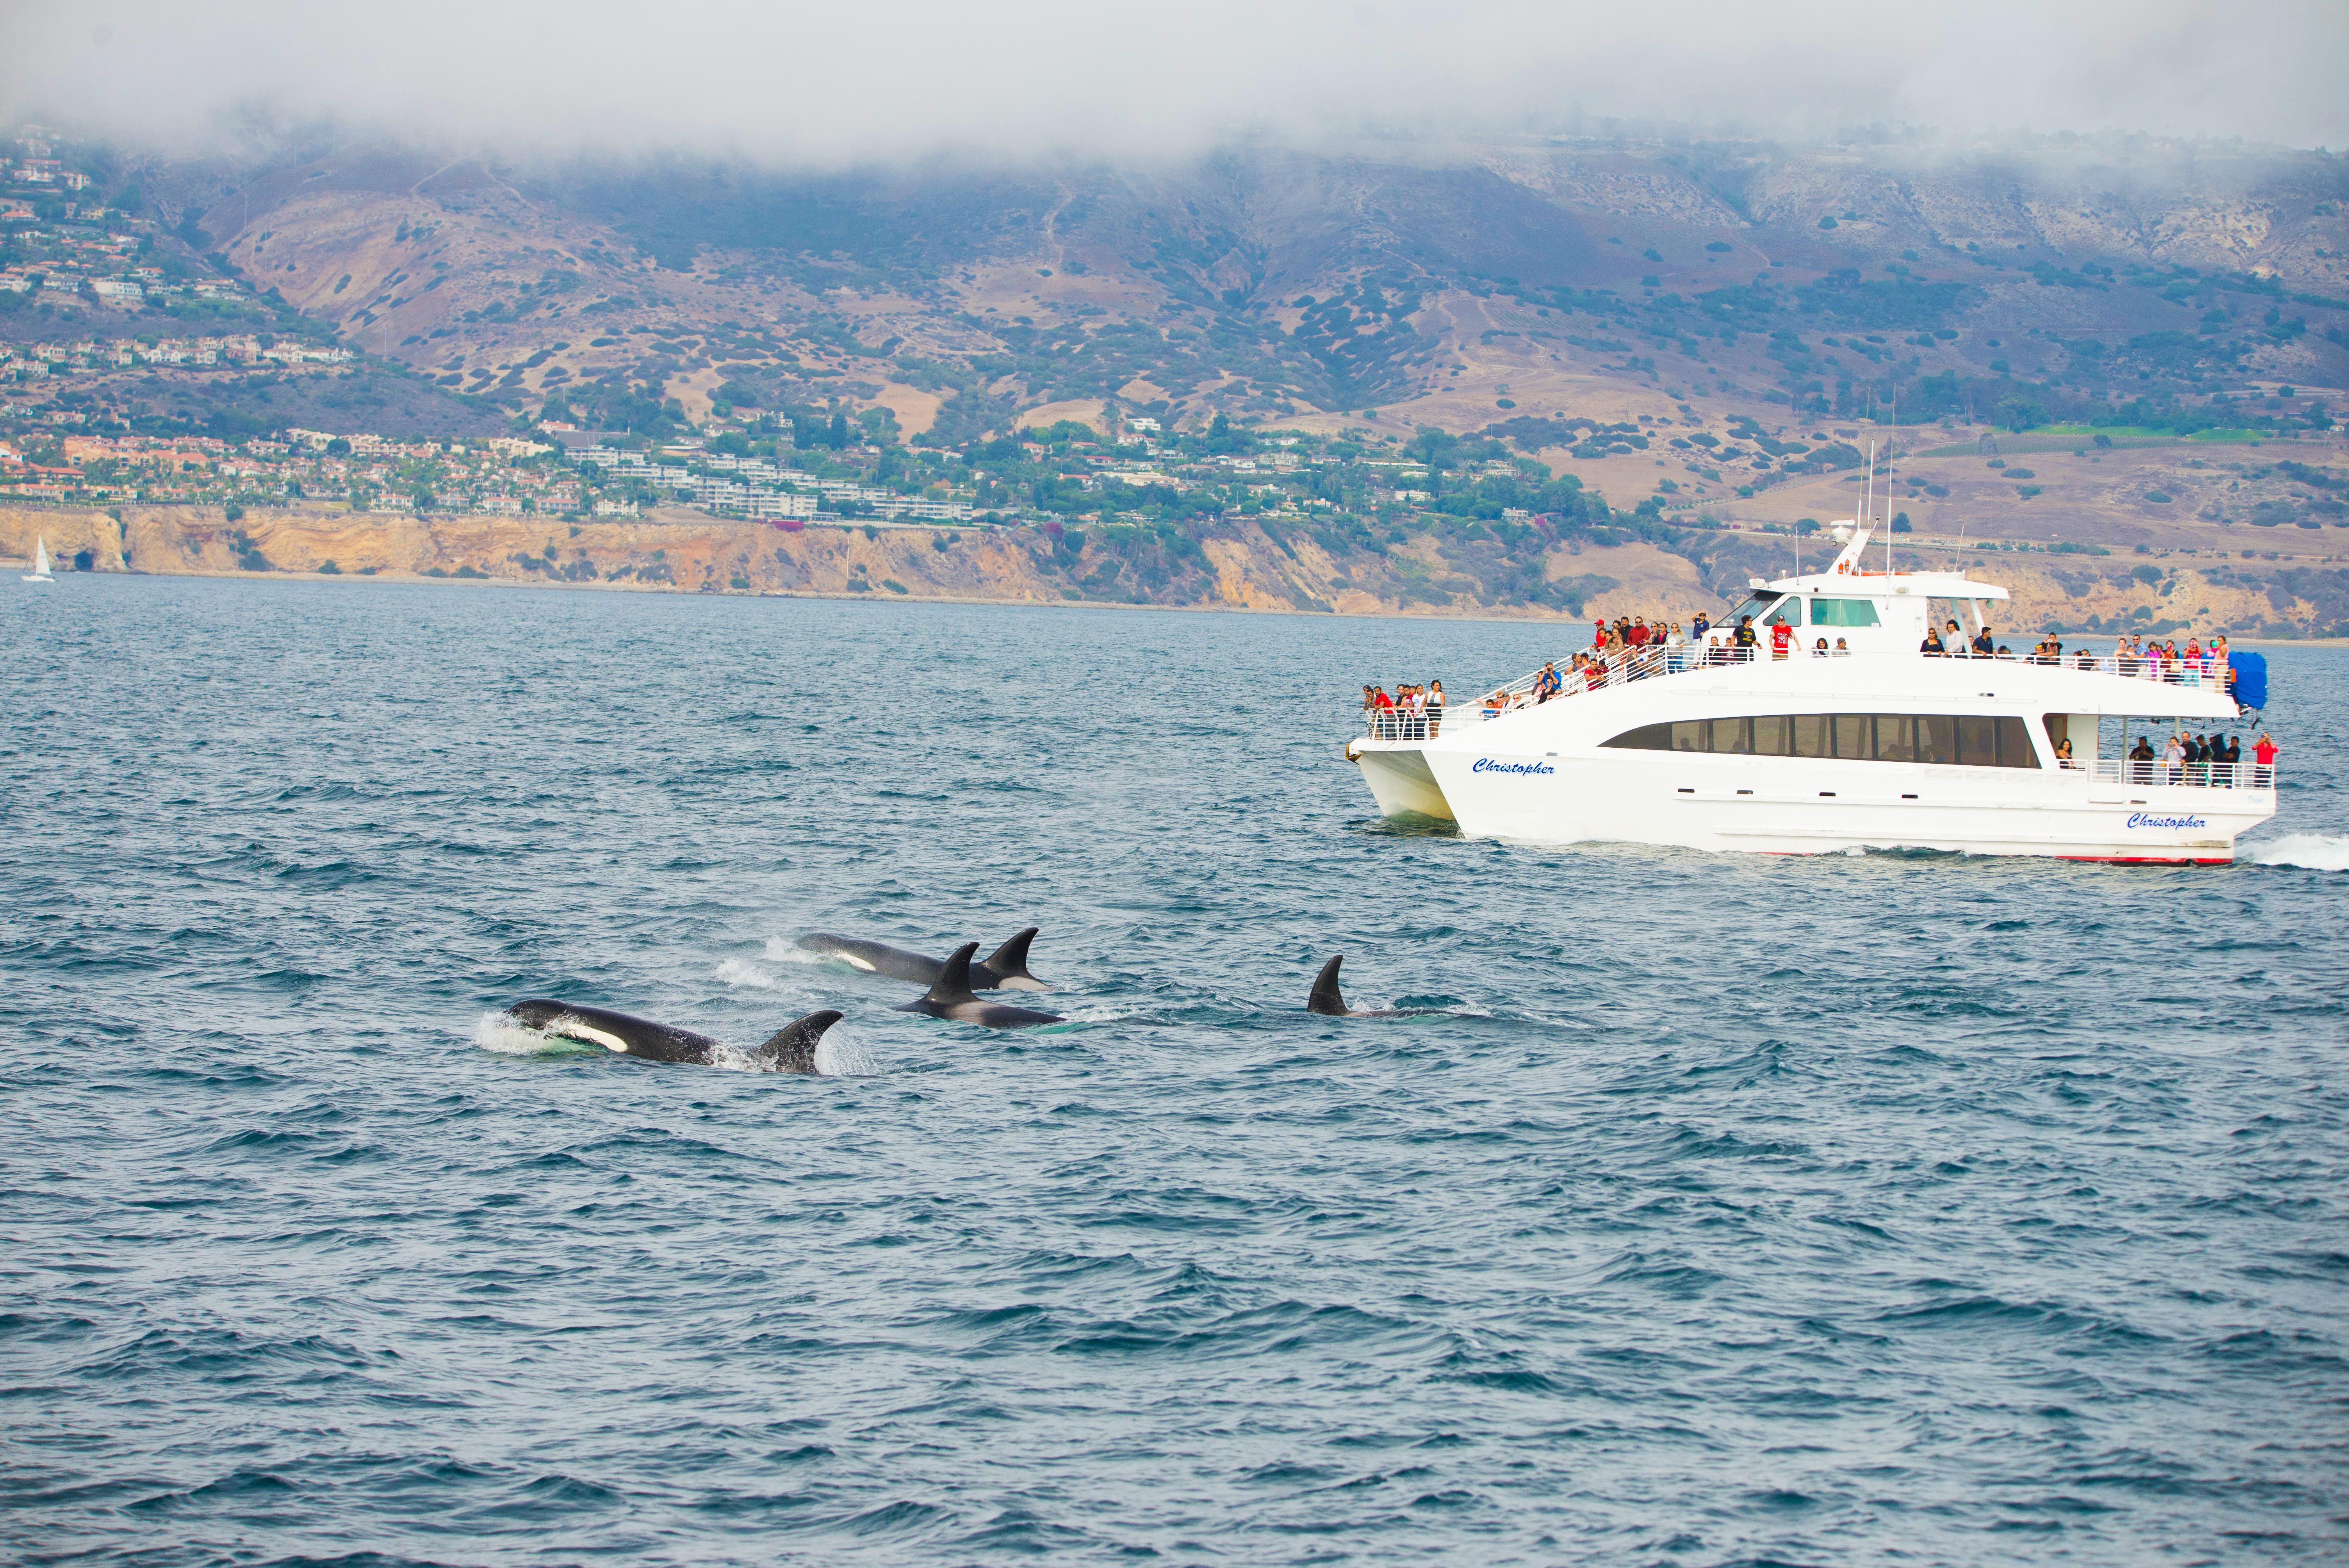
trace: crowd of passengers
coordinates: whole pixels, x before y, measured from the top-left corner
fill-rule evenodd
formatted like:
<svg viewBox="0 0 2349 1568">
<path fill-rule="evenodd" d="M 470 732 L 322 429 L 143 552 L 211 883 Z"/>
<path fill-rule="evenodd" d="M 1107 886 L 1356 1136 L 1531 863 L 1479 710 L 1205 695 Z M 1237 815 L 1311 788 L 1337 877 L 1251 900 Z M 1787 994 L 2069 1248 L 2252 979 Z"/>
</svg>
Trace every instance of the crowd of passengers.
<svg viewBox="0 0 2349 1568">
<path fill-rule="evenodd" d="M 1439 734 L 1446 697 L 1440 680 L 1432 680 L 1424 686 L 1400 684 L 1392 696 L 1380 686 L 1363 686 L 1362 706 L 1371 734 L 1383 739 L 1431 739 Z"/>
<path fill-rule="evenodd" d="M 2136 745 L 2125 754 L 2130 778 L 2137 783 L 2199 784 L 2216 783 L 2231 786 L 2237 776 L 2232 769 L 2245 761 L 2240 736 L 2226 736 L 2215 732 L 2200 735 L 2184 732 L 2170 735 L 2160 752 L 2156 753 L 2148 736 L 2141 734 Z M 2252 787 L 2261 787 L 2272 782 L 2272 769 L 2281 748 L 2269 733 L 2263 731 L 2252 747 Z M 2074 768 L 2068 738 L 2056 747 L 2061 766 Z"/>
<path fill-rule="evenodd" d="M 1847 656 L 1847 639 L 1817 637 L 1806 651 L 1793 627 L 1775 623 L 1764 633 L 1744 614 L 1733 628 L 1716 625 L 1699 609 L 1688 624 L 1634 615 L 1596 619 L 1590 648 L 1572 655 L 1562 669 L 1556 660 L 1547 662 L 1526 686 L 1495 688 L 1478 704 L 1484 718 L 1548 702 L 1573 685 L 1585 689 L 1707 664 L 1743 663 L 1761 658 L 1765 641 L 1771 659 Z M 2234 677 L 2226 634 L 2220 632 L 2206 645 L 2192 635 L 2181 649 L 2178 642 L 2127 634 L 2106 656 L 2082 648 L 2073 656 L 2078 668 L 2096 668 L 2107 658 L 2116 673 L 2162 679 L 2212 682 L 2231 690 Z M 1382 738 L 1425 739 L 1438 735 L 1446 700 L 1440 679 L 1423 685 L 1399 684 L 1393 694 L 1370 684 L 1362 687 L 1362 705 L 1370 734 Z M 2129 760 L 2147 767 L 2168 766 L 2173 781 L 2199 765 L 2241 761 L 2240 737 L 2220 747 L 2215 736 L 2178 735 L 2158 756 L 2142 736 Z M 1929 656 L 2014 659 L 2011 646 L 1999 644 L 1986 623 L 1969 639 L 1954 618 L 1940 630 L 1929 624 L 1919 651 Z M 2028 662 L 2062 665 L 2064 645 L 2051 633 L 2033 647 Z M 2263 735 L 2257 748 L 2261 766 L 2271 763 L 2275 743 Z"/>
<path fill-rule="evenodd" d="M 2166 641 L 2131 635 L 2120 637 L 2112 654 L 2102 655 L 2082 648 L 2072 656 L 2076 668 L 2097 669 L 2107 658 L 2116 674 L 2191 681 L 2199 679 L 2231 688 L 2233 675 L 2227 636 L 2220 632 L 2206 648 L 2198 636 L 2189 636 L 2182 649 L 2174 637 Z M 2014 657 L 2009 646 L 1994 645 L 1988 626 L 1968 642 L 1955 619 L 1947 622 L 1946 635 L 1929 627 L 1920 652 L 1934 656 Z M 2061 666 L 2065 657 L 2063 644 L 2054 634 L 2047 634 L 2033 649 L 2029 662 Z"/>
</svg>

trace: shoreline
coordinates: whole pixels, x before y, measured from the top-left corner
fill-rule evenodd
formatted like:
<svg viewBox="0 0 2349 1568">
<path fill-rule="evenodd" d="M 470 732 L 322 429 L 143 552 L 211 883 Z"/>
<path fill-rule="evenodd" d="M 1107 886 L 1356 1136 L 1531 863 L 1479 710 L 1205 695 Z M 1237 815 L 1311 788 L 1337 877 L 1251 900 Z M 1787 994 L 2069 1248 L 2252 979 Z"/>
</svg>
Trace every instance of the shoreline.
<svg viewBox="0 0 2349 1568">
<path fill-rule="evenodd" d="M 1313 620 L 1381 620 L 1471 624 L 1588 625 L 1591 616 L 1544 613 L 1471 614 L 1454 611 L 1387 609 L 1355 611 L 1243 604 L 1165 604 L 1082 599 L 1045 599 L 802 590 L 708 591 L 597 582 L 565 582 L 524 578 L 432 576 L 411 573 L 310 573 L 277 570 L 263 573 L 208 570 L 155 573 L 132 568 L 103 572 L 67 570 L 55 573 L 59 583 L 78 577 L 339 584 L 631 594 L 714 600 L 803 600 L 892 604 L 947 604 L 1017 609 L 1080 609 L 1153 613 L 1286 616 Z M 2349 637 L 2277 638 L 2229 633 L 2230 644 L 2263 647 L 2349 647 Z M 2067 632 L 2057 634 L 2065 639 L 2116 640 L 2113 633 Z M 32 562 L 0 557 L 0 573 L 22 573 Z"/>
</svg>

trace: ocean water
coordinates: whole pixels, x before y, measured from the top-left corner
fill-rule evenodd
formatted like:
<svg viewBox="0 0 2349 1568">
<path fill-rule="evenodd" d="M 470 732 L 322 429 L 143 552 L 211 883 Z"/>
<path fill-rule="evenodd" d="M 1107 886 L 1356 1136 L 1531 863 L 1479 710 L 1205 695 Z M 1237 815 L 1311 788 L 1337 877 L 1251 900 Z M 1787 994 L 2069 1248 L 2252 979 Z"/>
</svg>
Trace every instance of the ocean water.
<svg viewBox="0 0 2349 1568">
<path fill-rule="evenodd" d="M 1529 666 L 1560 642 L 1540 626 L 78 576 L 0 595 L 0 1557 L 19 1563 L 2338 1563 L 2349 1554 L 2349 1250 L 2343 913 L 2349 857 L 2349 649 L 2271 648 L 2284 811 L 2233 868 L 2173 871 L 1889 854 L 1780 861 L 1620 847 L 1534 851 L 1384 827 L 1339 753 L 1359 684 L 1441 675 L 1456 692 Z M 905 990 L 804 959 L 791 939 L 823 928 L 939 952 L 1030 924 L 1065 1026 L 1000 1035 L 891 1011 Z M 493 1024 L 503 1003 L 538 994 L 599 1002 L 748 1044 L 820 1005 L 843 1010 L 816 1078 L 656 1065 L 555 1049 Z M 1320 960 L 1341 950 L 1353 1002 L 1438 1009 L 1412 1019 L 1330 1021 L 1301 1010 Z"/>
</svg>

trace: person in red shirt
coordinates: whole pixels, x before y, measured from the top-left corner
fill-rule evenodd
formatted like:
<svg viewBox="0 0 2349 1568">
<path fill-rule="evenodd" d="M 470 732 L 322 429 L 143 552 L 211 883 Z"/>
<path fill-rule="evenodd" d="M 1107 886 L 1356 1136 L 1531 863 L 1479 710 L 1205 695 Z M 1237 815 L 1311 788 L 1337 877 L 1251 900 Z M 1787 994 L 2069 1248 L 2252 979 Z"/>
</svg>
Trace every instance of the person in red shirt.
<svg viewBox="0 0 2349 1568">
<path fill-rule="evenodd" d="M 2262 769 L 2272 768 L 2280 748 L 2269 733 L 2263 731 L 2253 748 L 2253 758 L 2256 764 Z"/>
<path fill-rule="evenodd" d="M 1650 632 L 1643 617 L 1635 617 L 1628 635 L 1628 641 L 1633 648 L 1643 647 L 1649 639 Z"/>
<path fill-rule="evenodd" d="M 1794 634 L 1791 625 L 1782 620 L 1772 627 L 1771 643 L 1774 660 L 1784 660 L 1789 656 Z"/>
</svg>

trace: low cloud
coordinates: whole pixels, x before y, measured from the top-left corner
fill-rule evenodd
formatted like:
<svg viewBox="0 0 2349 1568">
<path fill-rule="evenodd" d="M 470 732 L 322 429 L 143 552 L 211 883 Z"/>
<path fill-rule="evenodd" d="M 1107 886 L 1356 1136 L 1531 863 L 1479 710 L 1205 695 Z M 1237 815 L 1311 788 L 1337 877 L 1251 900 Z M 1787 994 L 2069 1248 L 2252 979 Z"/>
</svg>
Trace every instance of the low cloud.
<svg viewBox="0 0 2349 1568">
<path fill-rule="evenodd" d="M 1405 5 L 1388 0 L 1199 1 L 1181 6 L 1080 6 L 1037 4 L 779 6 L 714 0 L 679 6 L 416 3 L 361 11 L 308 4 L 77 4 L 18 0 L 0 26 L 0 106 L 16 114 L 50 113 L 181 146 L 221 139 L 241 120 L 329 120 L 348 130 L 558 154 L 685 149 L 819 163 L 950 154 L 1177 157 L 1236 133 L 1310 138 L 1381 129 L 1455 134 L 1591 126 L 1605 117 L 1804 137 L 1870 123 L 1930 126 L 1952 137 L 2004 129 L 2132 130 L 2338 146 L 2349 140 L 2349 106 L 2332 81 L 2349 51 L 2349 7 L 2319 0 L 2274 0 L 2220 8 L 2167 0 L 2051 6 L 1929 0 L 1905 6 L 1698 0 L 1660 9 L 1475 0 Z"/>
</svg>

